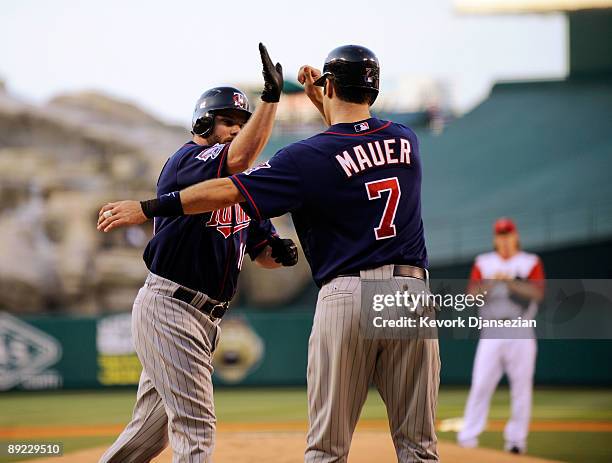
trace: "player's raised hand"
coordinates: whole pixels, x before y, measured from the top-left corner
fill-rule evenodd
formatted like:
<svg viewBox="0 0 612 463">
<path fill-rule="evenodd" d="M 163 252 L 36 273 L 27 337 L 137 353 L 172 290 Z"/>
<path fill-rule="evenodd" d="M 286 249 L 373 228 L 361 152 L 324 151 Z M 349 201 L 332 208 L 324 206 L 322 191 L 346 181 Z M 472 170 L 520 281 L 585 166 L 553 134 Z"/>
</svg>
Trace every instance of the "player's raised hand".
<svg viewBox="0 0 612 463">
<path fill-rule="evenodd" d="M 321 71 L 313 67 L 308 65 L 303 65 L 300 69 L 298 73 L 298 80 L 304 87 L 305 92 L 308 97 L 316 104 L 322 102 L 323 96 L 322 88 L 314 85 L 314 83 L 321 75 Z"/>
<path fill-rule="evenodd" d="M 513 280 L 513 278 L 509 275 L 503 272 L 496 272 L 493 277 L 494 280 L 498 280 L 507 282 Z"/>
<path fill-rule="evenodd" d="M 261 97 L 262 101 L 270 103 L 275 103 L 279 101 L 284 82 L 282 67 L 280 63 L 273 64 L 265 46 L 261 43 L 259 43 L 259 49 L 263 66 L 264 88 Z"/>
<path fill-rule="evenodd" d="M 320 70 L 308 65 L 303 65 L 298 72 L 298 81 L 306 87 L 310 86 L 314 86 L 314 82 L 322 75 Z"/>
<path fill-rule="evenodd" d="M 322 88 L 314 85 L 314 83 L 321 75 L 321 71 L 318 69 L 308 65 L 303 65 L 298 72 L 298 81 L 304 86 L 304 90 L 307 96 L 319 111 L 327 123 L 323 109 L 323 93 Z"/>
<path fill-rule="evenodd" d="M 148 220 L 144 213 L 140 202 L 136 201 L 127 200 L 118 202 L 108 203 L 100 209 L 97 227 L 99 231 L 107 232 L 115 228 L 125 226 L 142 224 Z"/>
</svg>

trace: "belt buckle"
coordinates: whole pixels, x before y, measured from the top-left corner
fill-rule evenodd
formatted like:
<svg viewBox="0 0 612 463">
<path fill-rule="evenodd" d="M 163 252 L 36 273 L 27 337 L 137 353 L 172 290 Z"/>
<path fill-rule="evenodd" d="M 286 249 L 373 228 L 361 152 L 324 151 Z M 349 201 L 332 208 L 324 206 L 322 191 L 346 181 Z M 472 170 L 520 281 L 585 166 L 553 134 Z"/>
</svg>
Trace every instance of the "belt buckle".
<svg viewBox="0 0 612 463">
<path fill-rule="evenodd" d="M 223 317 L 228 308 L 229 303 L 225 302 L 222 302 L 217 304 L 213 305 L 209 313 L 209 317 L 214 321 Z"/>
</svg>

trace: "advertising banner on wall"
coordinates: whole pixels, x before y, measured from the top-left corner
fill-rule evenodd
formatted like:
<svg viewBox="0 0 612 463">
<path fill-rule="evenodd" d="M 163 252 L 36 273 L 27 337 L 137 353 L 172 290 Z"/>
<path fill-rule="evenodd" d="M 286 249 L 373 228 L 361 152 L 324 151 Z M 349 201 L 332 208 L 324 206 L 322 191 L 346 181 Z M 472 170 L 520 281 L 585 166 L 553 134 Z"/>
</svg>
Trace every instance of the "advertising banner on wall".
<svg viewBox="0 0 612 463">
<path fill-rule="evenodd" d="M 42 316 L 20 318 L 0 311 L 0 391 L 18 390 L 87 389 L 95 388 L 137 386 L 141 372 L 141 366 L 132 344 L 130 312 L 97 317 Z M 274 386 L 305 385 L 306 377 L 308 341 L 312 324 L 312 312 L 284 312 L 280 311 L 244 312 L 236 311 L 224 319 L 221 325 L 221 338 L 213 357 L 214 383 L 219 386 Z M 600 367 L 609 359 L 612 343 L 596 339 L 548 339 L 544 336 L 538 340 L 538 356 L 536 368 L 536 384 L 575 384 L 612 385 L 612 370 Z M 456 330 L 451 330 L 451 335 L 440 335 L 440 355 L 444 366 L 440 378 L 444 384 L 469 384 L 471 371 L 478 337 L 458 336 Z M 546 327 L 546 322 L 555 321 L 557 332 L 566 322 L 567 317 L 561 319 L 559 315 L 568 312 L 545 310 L 538 319 Z M 440 322 L 452 320 L 440 312 Z M 578 323 L 582 319 L 572 312 L 573 319 Z"/>
<path fill-rule="evenodd" d="M 0 316 L 0 391 L 19 390 L 65 389 L 134 386 L 138 384 L 142 368 L 133 346 L 131 331 L 131 313 L 121 313 L 98 317 L 78 317 L 46 316 L 21 318 L 2 312 Z M 305 384 L 307 346 L 312 318 L 310 313 L 291 313 L 267 312 L 247 314 L 237 313 L 223 320 L 221 340 L 214 354 L 214 383 L 221 385 L 290 385 Z"/>
</svg>

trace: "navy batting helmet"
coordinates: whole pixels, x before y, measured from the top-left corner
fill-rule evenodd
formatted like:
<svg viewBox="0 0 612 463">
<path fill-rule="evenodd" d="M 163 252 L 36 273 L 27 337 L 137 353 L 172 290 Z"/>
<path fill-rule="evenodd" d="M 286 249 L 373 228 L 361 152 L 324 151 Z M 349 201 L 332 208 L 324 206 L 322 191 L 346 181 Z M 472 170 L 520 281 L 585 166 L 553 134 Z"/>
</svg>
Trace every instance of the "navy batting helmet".
<svg viewBox="0 0 612 463">
<path fill-rule="evenodd" d="M 233 87 L 215 87 L 204 92 L 197 101 L 194 111 L 192 121 L 192 133 L 206 138 L 211 133 L 214 126 L 214 116 L 217 111 L 222 110 L 233 110 L 246 115 L 248 119 L 251 114 L 247 96 L 241 91 Z"/>
<path fill-rule="evenodd" d="M 335 84 L 340 87 L 353 88 L 365 90 L 374 93 L 374 100 L 378 94 L 379 88 L 379 80 L 380 68 L 378 59 L 372 51 L 365 47 L 357 45 L 346 45 L 333 49 L 327 57 L 323 69 L 323 73 L 320 78 L 316 80 L 314 84 L 318 86 L 325 86 L 325 80 L 329 78 L 334 80 Z"/>
</svg>

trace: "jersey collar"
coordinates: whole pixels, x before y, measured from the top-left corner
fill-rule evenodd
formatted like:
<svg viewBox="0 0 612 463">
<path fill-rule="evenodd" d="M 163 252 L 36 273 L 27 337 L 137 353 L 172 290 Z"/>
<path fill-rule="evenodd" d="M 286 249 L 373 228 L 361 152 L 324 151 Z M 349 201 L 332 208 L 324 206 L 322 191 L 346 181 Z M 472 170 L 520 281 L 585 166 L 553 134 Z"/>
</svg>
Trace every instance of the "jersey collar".
<svg viewBox="0 0 612 463">
<path fill-rule="evenodd" d="M 391 124 L 391 122 L 377 119 L 372 117 L 367 119 L 355 122 L 335 124 L 329 127 L 329 129 L 324 132 L 325 134 L 346 136 L 361 136 L 370 134 L 386 128 Z"/>
<path fill-rule="evenodd" d="M 210 147 L 214 145 L 200 145 L 195 142 L 196 141 L 190 140 L 184 143 L 183 148 L 188 147 L 192 147 L 197 146 L 203 149 L 209 148 Z"/>
</svg>

